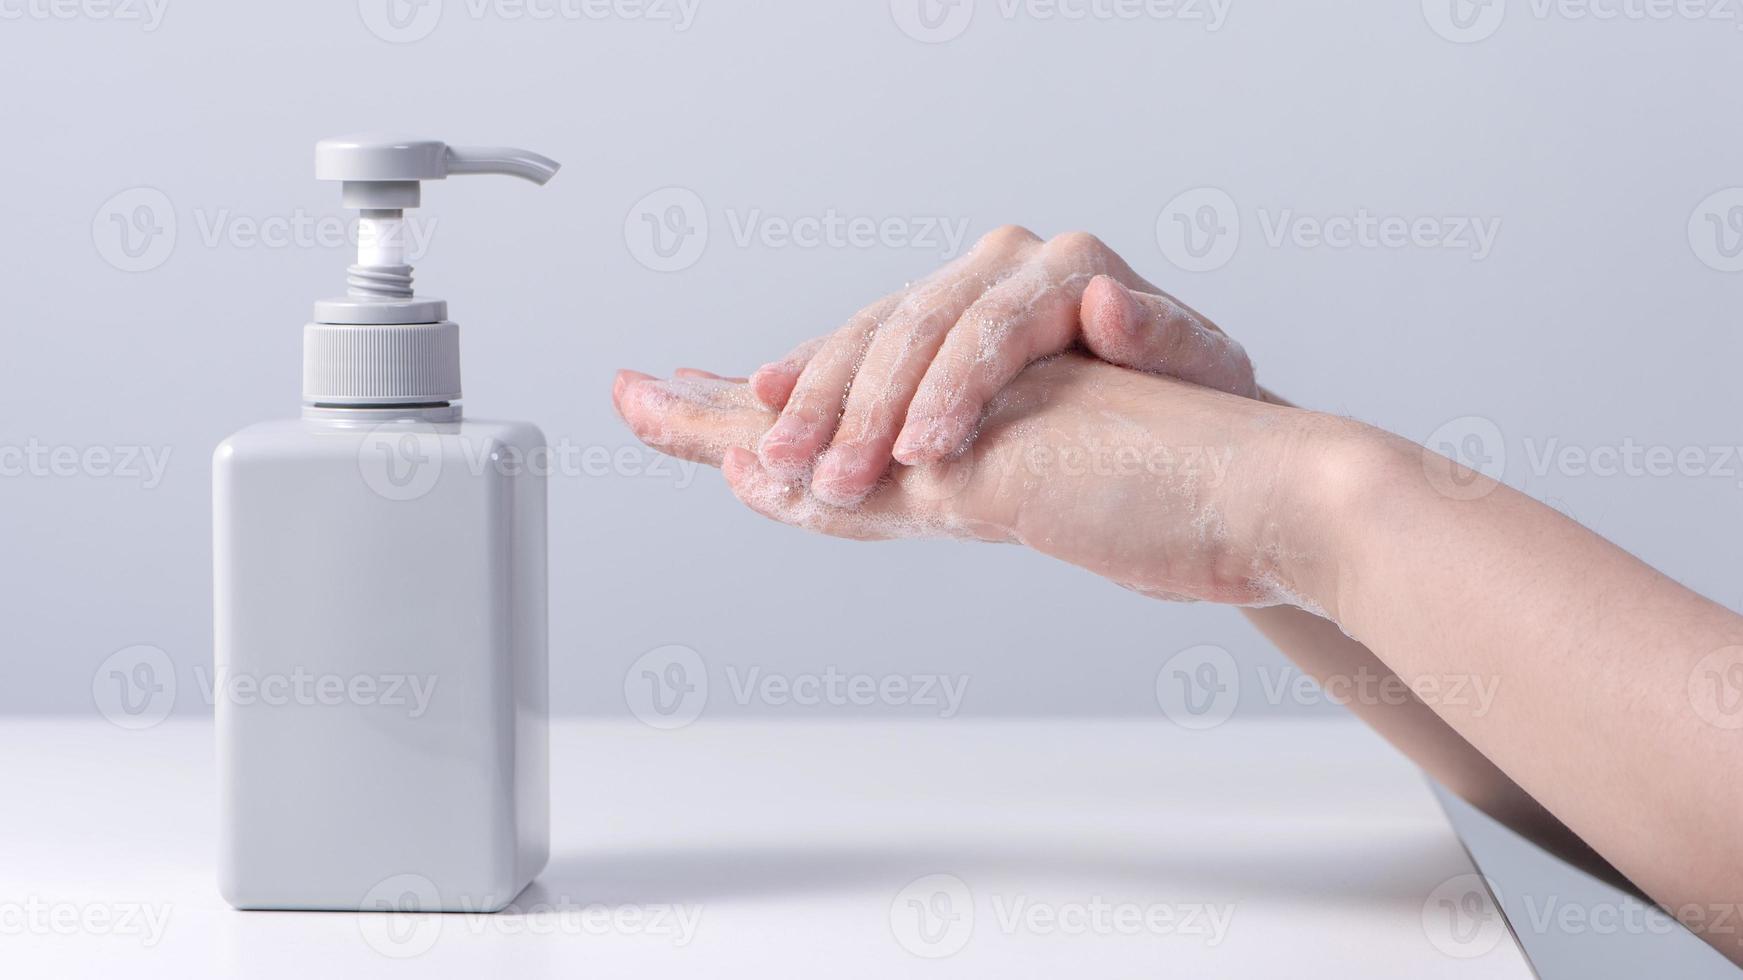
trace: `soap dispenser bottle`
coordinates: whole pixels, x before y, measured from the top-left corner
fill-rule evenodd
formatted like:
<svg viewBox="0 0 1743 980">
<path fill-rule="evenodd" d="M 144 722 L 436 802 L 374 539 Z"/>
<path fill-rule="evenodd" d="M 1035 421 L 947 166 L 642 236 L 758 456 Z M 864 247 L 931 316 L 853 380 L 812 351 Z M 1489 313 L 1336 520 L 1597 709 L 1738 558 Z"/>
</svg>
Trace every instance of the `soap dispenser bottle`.
<svg viewBox="0 0 1743 980">
<path fill-rule="evenodd" d="M 427 139 L 353 138 L 320 141 L 315 152 L 316 178 L 339 181 L 345 207 L 360 210 L 357 263 L 349 268 L 347 294 L 315 303 L 313 321 L 304 327 L 301 417 L 247 427 L 221 443 L 214 456 L 215 707 L 220 810 L 220 890 L 233 906 L 250 909 L 495 911 L 505 907 L 541 870 L 548 856 L 546 489 L 536 460 L 545 438 L 531 423 L 469 419 L 462 414 L 458 330 L 442 300 L 415 295 L 404 249 L 404 210 L 420 205 L 421 182 L 463 174 L 507 174 L 544 184 L 559 165 L 519 149 L 454 147 Z"/>
</svg>

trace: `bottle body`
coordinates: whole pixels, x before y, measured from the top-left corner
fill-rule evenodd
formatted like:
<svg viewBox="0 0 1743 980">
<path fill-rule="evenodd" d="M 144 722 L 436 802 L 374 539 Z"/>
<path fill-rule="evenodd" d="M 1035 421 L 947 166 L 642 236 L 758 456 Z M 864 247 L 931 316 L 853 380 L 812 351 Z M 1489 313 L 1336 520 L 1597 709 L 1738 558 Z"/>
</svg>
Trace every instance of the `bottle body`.
<svg viewBox="0 0 1743 980">
<path fill-rule="evenodd" d="M 462 420 L 458 408 L 309 409 L 301 419 L 252 425 L 222 443 L 214 456 L 215 706 L 220 809 L 220 888 L 238 908 L 347 910 L 404 906 L 408 892 L 422 910 L 487 911 L 503 908 L 543 868 L 548 854 L 546 487 L 535 458 L 545 445 L 538 428 L 526 423 Z"/>
</svg>

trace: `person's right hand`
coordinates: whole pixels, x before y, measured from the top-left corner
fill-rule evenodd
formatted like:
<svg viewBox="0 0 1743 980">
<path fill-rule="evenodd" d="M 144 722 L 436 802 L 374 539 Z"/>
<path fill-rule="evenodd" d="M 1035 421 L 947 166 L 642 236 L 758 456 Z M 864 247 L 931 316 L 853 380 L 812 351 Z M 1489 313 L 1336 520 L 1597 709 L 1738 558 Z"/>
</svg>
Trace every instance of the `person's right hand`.
<svg viewBox="0 0 1743 980">
<path fill-rule="evenodd" d="M 894 462 L 910 465 L 941 462 L 966 449 L 989 402 L 1028 365 L 1079 343 L 1105 361 L 1248 397 L 1258 395 L 1252 367 L 1243 349 L 1210 321 L 1138 276 L 1120 257 L 1092 235 L 1073 232 L 1044 242 L 1026 229 L 1008 225 L 983 237 L 970 251 L 918 283 L 864 308 L 833 334 L 805 343 L 781 360 L 761 367 L 749 381 L 759 400 L 782 415 L 757 448 L 763 466 L 787 476 L 809 473 L 813 493 L 827 502 L 847 507 L 868 495 Z"/>
</svg>

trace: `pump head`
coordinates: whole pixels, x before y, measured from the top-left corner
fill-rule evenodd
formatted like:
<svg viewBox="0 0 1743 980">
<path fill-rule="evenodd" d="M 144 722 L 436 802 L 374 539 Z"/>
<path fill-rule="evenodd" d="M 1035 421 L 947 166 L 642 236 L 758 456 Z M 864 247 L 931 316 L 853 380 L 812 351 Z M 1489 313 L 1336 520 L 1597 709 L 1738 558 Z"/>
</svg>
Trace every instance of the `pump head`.
<svg viewBox="0 0 1743 980">
<path fill-rule="evenodd" d="M 316 179 L 340 181 L 343 206 L 360 210 L 357 263 L 349 268 L 347 296 L 316 304 L 316 321 L 334 323 L 401 323 L 434 322 L 446 318 L 446 307 L 442 300 L 413 298 L 411 266 L 405 262 L 404 210 L 421 204 L 421 182 L 466 174 L 499 174 L 519 177 L 543 185 L 558 171 L 560 164 L 534 152 L 511 147 L 454 147 L 440 141 L 378 136 L 328 138 L 315 144 Z"/>
<path fill-rule="evenodd" d="M 322 139 L 315 146 L 316 179 L 340 181 L 343 205 L 360 211 L 357 262 L 349 267 L 345 296 L 316 301 L 314 321 L 305 329 L 304 398 L 314 403 L 361 405 L 453 400 L 459 398 L 458 327 L 448 319 L 444 300 L 413 295 L 411 266 L 406 263 L 404 210 L 421 205 L 421 182 L 468 174 L 498 174 L 519 177 L 543 185 L 558 171 L 560 164 L 534 152 L 510 147 L 454 147 L 440 141 L 379 136 Z"/>
</svg>

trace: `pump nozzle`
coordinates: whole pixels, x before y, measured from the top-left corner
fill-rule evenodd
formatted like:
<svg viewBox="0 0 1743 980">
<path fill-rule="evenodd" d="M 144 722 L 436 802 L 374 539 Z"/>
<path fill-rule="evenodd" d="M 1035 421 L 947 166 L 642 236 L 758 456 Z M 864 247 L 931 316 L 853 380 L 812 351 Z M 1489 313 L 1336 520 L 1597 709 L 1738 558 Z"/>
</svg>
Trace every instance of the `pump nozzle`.
<svg viewBox="0 0 1743 980">
<path fill-rule="evenodd" d="M 452 174 L 499 174 L 520 177 L 541 185 L 549 181 L 561 167 L 557 162 L 534 152 L 511 147 L 448 147 L 447 152 L 447 173 Z"/>
<path fill-rule="evenodd" d="M 341 181 L 345 207 L 363 209 L 400 209 L 419 206 L 419 182 L 466 174 L 498 174 L 520 177 L 542 185 L 558 171 L 560 164 L 532 151 L 510 147 L 454 147 L 440 141 L 378 136 L 327 138 L 316 143 L 315 161 L 316 179 Z"/>
</svg>

